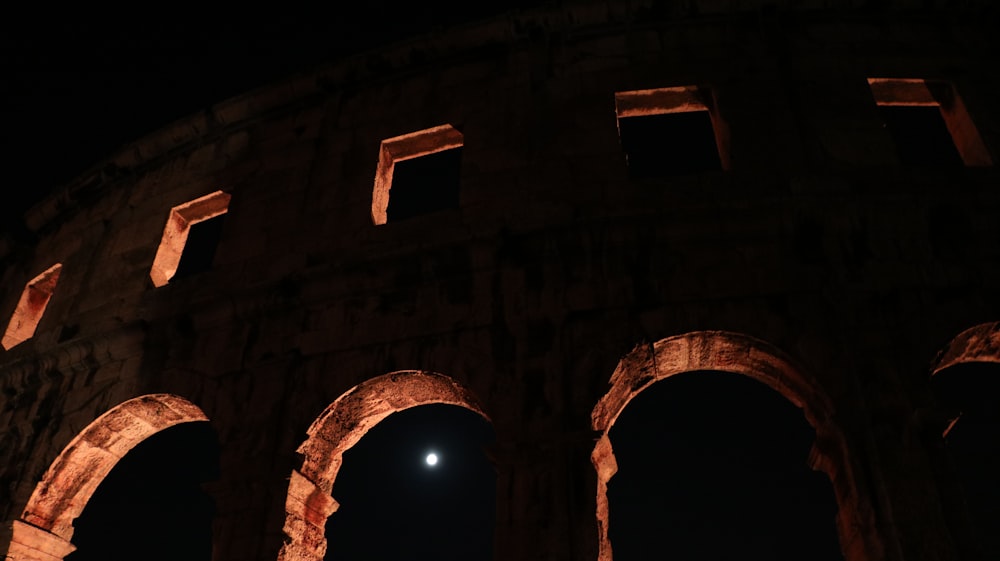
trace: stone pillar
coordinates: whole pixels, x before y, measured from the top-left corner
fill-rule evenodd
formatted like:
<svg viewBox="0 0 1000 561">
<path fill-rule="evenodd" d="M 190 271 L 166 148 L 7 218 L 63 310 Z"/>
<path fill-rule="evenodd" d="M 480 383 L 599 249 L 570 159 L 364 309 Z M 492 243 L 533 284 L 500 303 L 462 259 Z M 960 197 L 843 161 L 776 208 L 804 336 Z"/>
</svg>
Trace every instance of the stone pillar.
<svg viewBox="0 0 1000 561">
<path fill-rule="evenodd" d="M 332 497 L 303 475 L 294 469 L 289 482 L 289 490 L 286 502 L 286 514 L 284 530 L 289 539 L 282 548 L 279 557 L 279 561 L 322 561 L 326 551 L 325 525 L 328 517 L 338 509 L 339 505 Z"/>
<path fill-rule="evenodd" d="M 11 542 L 6 558 L 11 561 L 60 561 L 67 555 L 77 549 L 70 542 L 56 535 L 16 519 L 13 524 L 13 533 Z"/>
</svg>

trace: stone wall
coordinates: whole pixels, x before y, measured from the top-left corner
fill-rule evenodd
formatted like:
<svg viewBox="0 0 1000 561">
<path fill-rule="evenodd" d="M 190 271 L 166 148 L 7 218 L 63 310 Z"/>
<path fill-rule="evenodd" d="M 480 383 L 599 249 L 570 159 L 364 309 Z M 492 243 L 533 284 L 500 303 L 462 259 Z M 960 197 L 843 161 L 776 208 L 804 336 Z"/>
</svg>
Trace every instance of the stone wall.
<svg viewBox="0 0 1000 561">
<path fill-rule="evenodd" d="M 52 463 L 97 418 L 128 400 L 149 394 L 173 394 L 196 405 L 212 423 L 222 443 L 222 478 L 214 487 L 216 560 L 276 559 L 284 541 L 289 474 L 303 465 L 296 453 L 313 421 L 347 390 L 385 373 L 414 370 L 445 374 L 474 396 L 495 427 L 498 477 L 496 560 L 598 559 L 597 474 L 590 458 L 601 434 L 590 419 L 621 359 L 669 337 L 705 332 L 772 348 L 829 405 L 810 421 L 831 440 L 818 443 L 816 466 L 830 474 L 841 506 L 841 538 L 847 560 L 955 559 L 969 552 L 939 439 L 945 418 L 926 387 L 935 355 L 962 331 L 997 319 L 1000 302 L 1000 196 L 995 168 L 913 169 L 900 166 L 865 79 L 874 76 L 948 81 L 962 98 L 992 158 L 1000 156 L 995 18 L 987 2 L 943 12 L 916 2 L 883 7 L 790 3 L 697 2 L 665 10 L 598 2 L 511 16 L 360 56 L 231 100 L 136 141 L 28 213 L 37 241 L 32 247 L 6 246 L 0 271 L 0 319 L 11 317 L 26 282 L 56 262 L 62 275 L 33 338 L 0 354 L 0 506 L 5 548 L 17 520 L 59 533 L 24 517 L 29 500 Z M 714 96 L 713 118 L 729 130 L 727 170 L 678 177 L 629 181 L 615 115 L 615 92 L 685 85 L 707 87 Z M 460 207 L 377 227 L 371 220 L 372 191 L 381 140 L 443 124 L 455 126 L 464 136 Z M 148 275 L 170 208 L 220 189 L 232 195 L 212 270 L 155 289 Z M 740 353 L 702 366 L 743 371 Z M 979 346 L 975 360 L 998 360 Z"/>
</svg>

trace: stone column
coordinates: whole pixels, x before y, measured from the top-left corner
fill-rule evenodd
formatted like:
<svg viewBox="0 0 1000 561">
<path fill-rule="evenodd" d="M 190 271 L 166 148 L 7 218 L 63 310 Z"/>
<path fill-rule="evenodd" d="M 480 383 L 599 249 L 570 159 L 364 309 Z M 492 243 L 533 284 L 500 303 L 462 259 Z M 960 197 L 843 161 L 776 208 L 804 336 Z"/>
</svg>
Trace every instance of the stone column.
<svg viewBox="0 0 1000 561">
<path fill-rule="evenodd" d="M 58 536 L 16 519 L 13 524 L 13 533 L 11 543 L 7 553 L 7 559 L 11 561 L 60 561 L 67 555 L 77 549 L 70 542 Z"/>
</svg>

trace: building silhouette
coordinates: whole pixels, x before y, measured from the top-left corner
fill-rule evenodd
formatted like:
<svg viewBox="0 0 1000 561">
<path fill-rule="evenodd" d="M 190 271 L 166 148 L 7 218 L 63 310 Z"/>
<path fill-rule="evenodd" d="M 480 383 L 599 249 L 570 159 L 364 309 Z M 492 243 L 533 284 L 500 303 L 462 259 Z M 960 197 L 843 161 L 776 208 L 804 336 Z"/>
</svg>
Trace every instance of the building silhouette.
<svg viewBox="0 0 1000 561">
<path fill-rule="evenodd" d="M 185 425 L 211 427 L 211 435 L 177 436 L 176 451 L 203 439 L 218 463 L 192 476 L 209 497 L 211 560 L 320 560 L 327 550 L 326 524 L 340 506 L 332 490 L 346 452 L 387 416 L 426 404 L 458 405 L 489 421 L 496 435 L 488 453 L 496 474 L 495 560 L 611 560 L 616 510 L 608 497 L 617 469 L 612 429 L 634 397 L 672 376 L 721 371 L 762 382 L 797 408 L 816 435 L 807 462 L 829 481 L 840 553 L 845 561 L 991 559 L 999 552 L 1000 519 L 984 498 L 995 497 L 998 452 L 996 363 L 1000 361 L 1000 183 L 994 166 L 1000 141 L 997 17 L 991 2 L 700 2 L 579 2 L 520 11 L 348 58 L 225 101 L 130 143 L 26 212 L 32 242 L 0 243 L 0 519 L 0 545 L 12 560 L 53 561 L 73 555 L 75 524 L 99 485 L 142 444 Z M 118 514 L 140 527 L 159 523 L 142 509 Z"/>
</svg>

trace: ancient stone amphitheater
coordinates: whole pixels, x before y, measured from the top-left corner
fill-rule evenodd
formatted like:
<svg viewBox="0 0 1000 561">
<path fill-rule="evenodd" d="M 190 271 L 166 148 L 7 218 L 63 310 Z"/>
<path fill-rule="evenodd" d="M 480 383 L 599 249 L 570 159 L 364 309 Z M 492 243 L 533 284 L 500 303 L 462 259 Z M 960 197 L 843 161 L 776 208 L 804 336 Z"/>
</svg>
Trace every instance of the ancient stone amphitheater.
<svg viewBox="0 0 1000 561">
<path fill-rule="evenodd" d="M 460 404 L 492 422 L 497 482 L 495 560 L 612 560 L 606 488 L 617 467 L 608 431 L 632 397 L 655 382 L 682 372 L 713 370 L 747 375 L 778 391 L 799 408 L 816 433 L 810 464 L 828 476 L 838 509 L 835 522 L 844 559 L 851 561 L 987 559 L 995 549 L 974 530 L 944 435 L 962 417 L 932 392 L 933 376 L 1000 359 L 1000 258 L 1000 71 L 996 12 L 990 2 L 689 0 L 682 2 L 570 2 L 467 25 L 350 58 L 223 102 L 139 139 L 60 189 L 25 215 L 38 243 L 0 246 L 0 519 L 0 547 L 14 560 L 55 561 L 74 551 L 74 523 L 103 479 L 129 450 L 161 430 L 206 419 L 218 436 L 222 468 L 208 490 L 214 502 L 213 560 L 319 560 L 326 550 L 324 523 L 338 508 L 331 490 L 345 451 L 390 413 L 427 403 Z M 926 118 L 941 130 L 929 149 L 923 139 Z"/>
</svg>

